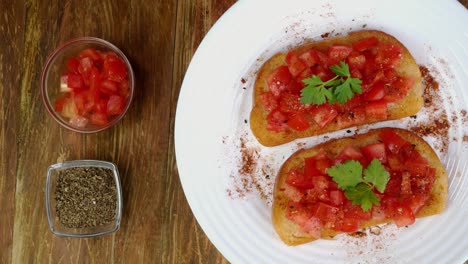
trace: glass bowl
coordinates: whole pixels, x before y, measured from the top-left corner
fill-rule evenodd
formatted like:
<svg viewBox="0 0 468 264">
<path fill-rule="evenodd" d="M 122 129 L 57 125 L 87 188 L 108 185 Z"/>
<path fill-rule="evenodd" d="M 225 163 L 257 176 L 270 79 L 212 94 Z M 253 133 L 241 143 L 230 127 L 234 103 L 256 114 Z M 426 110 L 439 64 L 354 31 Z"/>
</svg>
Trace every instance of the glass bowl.
<svg viewBox="0 0 468 264">
<path fill-rule="evenodd" d="M 120 226 L 122 214 L 122 193 L 118 170 L 114 163 L 104 161 L 92 160 L 76 160 L 74 161 L 68 161 L 52 165 L 48 168 L 46 184 L 46 208 L 49 226 L 51 231 L 56 235 L 70 237 L 93 237 L 112 233 L 118 230 Z M 95 196 L 90 195 L 79 199 L 69 200 L 77 195 L 72 194 L 66 192 L 76 187 L 76 181 L 67 187 L 64 183 L 66 177 L 59 178 L 60 173 L 67 169 L 78 168 L 87 168 L 91 167 L 108 169 L 112 171 L 112 183 L 115 190 L 116 199 L 115 212 L 111 209 L 111 214 L 115 213 L 112 221 L 99 225 L 88 227 L 69 227 L 72 225 L 62 223 L 57 208 L 57 190 L 63 191 L 61 195 L 62 205 L 65 203 L 72 204 L 89 204 L 90 200 L 95 205 L 85 209 L 81 208 L 77 210 L 72 210 L 77 207 L 71 206 L 73 209 L 68 211 L 80 214 L 87 213 L 91 211 L 102 213 L 103 207 L 108 206 L 102 201 L 103 191 Z M 62 198 L 68 195 L 68 200 Z M 76 216 L 71 213 L 72 218 Z M 97 182 L 95 186 L 100 185 Z M 61 187 L 57 187 L 61 184 Z"/>
<path fill-rule="evenodd" d="M 127 111 L 132 101 L 134 92 L 134 74 L 130 63 L 122 51 L 112 44 L 104 40 L 93 37 L 81 37 L 69 41 L 61 45 L 48 56 L 41 75 L 41 90 L 43 102 L 49 114 L 62 126 L 73 131 L 83 133 L 93 133 L 101 131 L 113 126 L 120 121 Z M 67 68 L 66 64 L 68 59 L 72 57 L 76 57 L 80 52 L 89 48 L 95 49 L 103 54 L 107 52 L 112 52 L 124 62 L 127 70 L 128 92 L 123 112 L 110 118 L 107 123 L 103 121 L 101 125 L 92 124 L 89 121 L 83 128 L 83 125 L 76 125 L 76 122 L 71 122 L 69 118 L 63 117 L 60 113 L 55 110 L 55 100 L 65 93 L 60 92 L 61 80 L 62 75 L 66 72 Z"/>
</svg>

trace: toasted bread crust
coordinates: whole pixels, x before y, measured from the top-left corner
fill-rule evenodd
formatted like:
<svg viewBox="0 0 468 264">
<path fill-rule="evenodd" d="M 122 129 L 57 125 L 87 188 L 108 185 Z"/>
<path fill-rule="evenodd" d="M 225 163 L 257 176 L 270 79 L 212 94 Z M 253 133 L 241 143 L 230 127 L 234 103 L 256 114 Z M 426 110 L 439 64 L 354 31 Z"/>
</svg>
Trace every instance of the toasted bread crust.
<svg viewBox="0 0 468 264">
<path fill-rule="evenodd" d="M 406 47 L 395 38 L 383 32 L 374 30 L 366 30 L 364 31 L 351 32 L 347 36 L 320 41 L 301 46 L 293 50 L 299 54 L 311 48 L 324 51 L 332 44 L 350 45 L 358 40 L 373 36 L 383 43 L 389 43 L 400 46 L 403 50 L 401 63 L 396 70 L 399 75 L 406 77 L 412 77 L 415 81 L 414 85 L 407 96 L 401 101 L 397 103 L 392 103 L 388 105 L 388 120 L 393 120 L 398 119 L 416 114 L 421 108 L 423 104 L 423 90 L 421 74 L 419 68 L 414 59 Z M 306 131 L 297 131 L 289 130 L 282 132 L 275 132 L 267 130 L 267 112 L 262 105 L 260 99 L 261 94 L 269 90 L 266 79 L 270 72 L 279 66 L 284 64 L 286 53 L 278 53 L 264 63 L 258 74 L 254 87 L 254 102 L 250 117 L 251 130 L 261 144 L 265 146 L 274 146 L 286 143 L 298 138 L 313 136 L 346 128 L 347 127 L 339 127 L 336 122 L 332 122 L 321 130 L 316 124 L 312 124 Z M 378 120 L 366 119 L 365 124 L 377 122 L 382 120 Z"/>
<path fill-rule="evenodd" d="M 321 144 L 309 149 L 300 150 L 287 159 L 280 170 L 276 180 L 274 192 L 274 199 L 272 211 L 272 218 L 274 226 L 281 239 L 288 245 L 297 245 L 312 241 L 317 239 L 305 233 L 301 232 L 298 225 L 286 218 L 286 209 L 288 201 L 280 189 L 284 187 L 288 171 L 293 168 L 300 168 L 304 166 L 304 158 L 312 156 L 324 150 L 333 155 L 337 155 L 346 146 L 350 144 L 357 147 L 361 147 L 378 141 L 380 131 L 387 128 L 383 128 L 370 131 L 367 133 L 351 137 L 332 140 Z M 446 204 L 448 188 L 448 182 L 446 172 L 442 164 L 437 155 L 428 143 L 418 136 L 406 130 L 394 128 L 390 128 L 404 139 L 416 146 L 416 150 L 427 160 L 431 167 L 436 169 L 435 179 L 429 200 L 415 217 L 418 218 L 437 214 L 443 211 Z M 340 233 L 336 231 L 328 229 L 323 229 L 321 238 L 330 238 Z M 360 227 L 364 228 L 392 221 L 386 220 L 381 222 L 369 221 L 363 222 Z"/>
</svg>

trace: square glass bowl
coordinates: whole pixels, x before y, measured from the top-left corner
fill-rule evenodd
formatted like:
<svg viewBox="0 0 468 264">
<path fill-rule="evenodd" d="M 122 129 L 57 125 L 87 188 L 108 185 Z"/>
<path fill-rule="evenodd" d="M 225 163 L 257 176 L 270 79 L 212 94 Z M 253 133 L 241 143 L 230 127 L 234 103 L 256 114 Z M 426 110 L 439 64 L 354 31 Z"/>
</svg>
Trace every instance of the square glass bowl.
<svg viewBox="0 0 468 264">
<path fill-rule="evenodd" d="M 46 208 L 49 226 L 51 231 L 56 235 L 70 237 L 93 237 L 112 233 L 118 230 L 120 226 L 122 214 L 122 193 L 118 170 L 114 163 L 104 161 L 92 160 L 76 160 L 74 161 L 65 161 L 65 162 L 52 165 L 48 168 L 46 184 Z M 65 226 L 61 223 L 56 210 L 56 193 L 55 193 L 58 182 L 59 172 L 66 169 L 75 168 L 78 167 L 95 167 L 107 169 L 111 169 L 115 185 L 116 195 L 116 202 L 115 219 L 114 221 L 104 225 L 94 227 L 76 228 L 70 228 Z"/>
<path fill-rule="evenodd" d="M 129 61 L 123 52 L 113 44 L 103 39 L 92 37 L 81 37 L 69 41 L 61 45 L 49 55 L 45 63 L 41 76 L 41 89 L 42 99 L 46 109 L 53 119 L 57 121 L 62 126 L 70 130 L 81 133 L 93 133 L 102 131 L 115 125 L 121 120 L 131 105 L 134 93 L 135 79 L 133 70 Z M 126 103 L 124 107 L 123 112 L 110 118 L 108 124 L 98 125 L 89 123 L 84 127 L 74 126 L 70 121 L 55 110 L 55 100 L 61 95 L 60 90 L 61 77 L 65 72 L 67 68 L 66 63 L 69 58 L 77 56 L 81 51 L 90 48 L 104 52 L 112 52 L 120 58 L 124 63 L 127 70 L 127 74 L 129 94 L 126 99 Z"/>
</svg>

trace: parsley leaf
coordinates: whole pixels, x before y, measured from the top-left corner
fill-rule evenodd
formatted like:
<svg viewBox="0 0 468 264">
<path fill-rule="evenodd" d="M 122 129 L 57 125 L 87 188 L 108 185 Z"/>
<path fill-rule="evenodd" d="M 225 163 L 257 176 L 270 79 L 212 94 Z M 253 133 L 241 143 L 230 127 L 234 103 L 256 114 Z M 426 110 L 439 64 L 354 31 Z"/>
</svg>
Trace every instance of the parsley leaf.
<svg viewBox="0 0 468 264">
<path fill-rule="evenodd" d="M 364 180 L 370 183 L 381 193 L 383 193 L 390 177 L 390 174 L 380 162 L 378 159 L 373 159 L 366 169 L 364 171 Z"/>
<path fill-rule="evenodd" d="M 373 205 L 378 205 L 380 201 L 380 197 L 376 196 L 372 189 L 374 189 L 372 187 L 364 183 L 360 183 L 354 188 L 350 188 L 345 191 L 345 195 L 347 199 L 351 200 L 353 205 L 361 205 L 362 210 L 365 212 L 372 208 Z"/>
<path fill-rule="evenodd" d="M 380 202 L 380 198 L 374 193 L 374 188 L 383 193 L 389 180 L 390 174 L 381 163 L 378 159 L 373 159 L 364 171 L 362 166 L 358 161 L 348 160 L 341 164 L 335 165 L 327 170 L 327 174 L 338 184 L 338 188 L 344 190 L 346 198 L 352 201 L 354 206 L 355 205 L 359 204 L 364 211 L 367 211 Z"/>
<path fill-rule="evenodd" d="M 331 66 L 329 69 L 337 75 L 324 83 L 317 75 L 313 75 L 309 78 L 304 79 L 303 82 L 306 86 L 301 91 L 301 103 L 306 104 L 313 104 L 320 105 L 326 102 L 332 103 L 339 102 L 340 104 L 344 104 L 349 100 L 354 97 L 355 93 L 361 94 L 362 92 L 361 86 L 362 82 L 359 78 L 352 78 L 349 70 L 349 66 L 342 60 L 339 64 Z"/>
<path fill-rule="evenodd" d="M 344 61 L 340 61 L 340 65 L 334 65 L 330 67 L 330 70 L 334 72 L 337 76 L 350 77 L 349 67 L 348 66 Z"/>
<path fill-rule="evenodd" d="M 318 105 L 325 103 L 327 99 L 329 100 L 333 99 L 333 95 L 330 90 L 323 85 L 321 79 L 315 75 L 309 78 L 302 81 L 308 86 L 301 90 L 301 97 L 300 101 L 304 104 L 312 103 Z"/>
<path fill-rule="evenodd" d="M 336 165 L 332 167 L 327 170 L 327 174 L 332 177 L 335 182 L 337 183 L 339 188 L 343 190 L 351 187 L 355 187 L 358 183 L 362 182 L 362 165 L 358 162 L 353 160 L 349 160 L 341 164 Z"/>
</svg>

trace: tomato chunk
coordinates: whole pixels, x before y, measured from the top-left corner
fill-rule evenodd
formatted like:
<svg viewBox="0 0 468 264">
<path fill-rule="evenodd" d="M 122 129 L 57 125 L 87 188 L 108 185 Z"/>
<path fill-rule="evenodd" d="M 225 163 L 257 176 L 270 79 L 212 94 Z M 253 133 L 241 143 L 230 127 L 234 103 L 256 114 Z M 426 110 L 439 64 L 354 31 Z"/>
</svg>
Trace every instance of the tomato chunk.
<svg viewBox="0 0 468 264">
<path fill-rule="evenodd" d="M 356 219 L 346 218 L 342 219 L 341 219 L 335 223 L 335 230 L 345 232 L 355 232 L 359 230 L 360 223 L 361 221 Z"/>
<path fill-rule="evenodd" d="M 304 115 L 305 114 L 300 113 L 296 113 L 287 121 L 287 125 L 291 128 L 297 131 L 303 131 L 309 128 L 310 127 L 310 123 L 309 122 Z"/>
<path fill-rule="evenodd" d="M 389 85 L 385 86 L 385 100 L 389 102 L 397 102 L 401 100 L 408 94 L 410 90 L 413 86 L 415 82 L 414 79 L 402 77 L 398 77 L 394 82 Z"/>
<path fill-rule="evenodd" d="M 353 50 L 353 48 L 349 46 L 341 45 L 332 45 L 334 46 L 330 46 L 327 51 L 329 60 L 332 65 L 344 60 L 350 55 Z"/>
<path fill-rule="evenodd" d="M 270 90 L 272 94 L 276 97 L 278 97 L 283 91 L 287 90 L 288 86 L 292 79 L 292 76 L 287 66 L 280 66 L 271 72 L 267 77 L 267 83 Z"/>
<path fill-rule="evenodd" d="M 314 216 L 315 216 L 321 220 L 327 222 L 333 222 L 336 220 L 338 211 L 339 211 L 339 208 L 322 202 L 318 202 L 312 206 L 312 211 Z"/>
<path fill-rule="evenodd" d="M 322 228 L 322 224 L 319 218 L 315 217 L 311 217 L 301 226 L 303 231 L 304 231 L 310 235 L 315 238 L 320 238 Z"/>
<path fill-rule="evenodd" d="M 370 89 L 370 90 L 363 94 L 363 99 L 367 101 L 375 101 L 384 98 L 385 94 L 384 83 L 382 82 L 377 82 L 377 83 L 373 85 Z"/>
<path fill-rule="evenodd" d="M 288 122 L 287 116 L 280 111 L 278 110 L 273 110 L 268 116 L 267 125 L 267 129 L 270 130 L 274 131 L 279 132 L 286 130 L 287 126 L 287 120 Z"/>
<path fill-rule="evenodd" d="M 281 96 L 279 103 L 279 108 L 281 112 L 286 113 L 295 113 L 303 111 L 306 107 L 302 104 L 300 102 L 300 97 L 301 96 L 288 93 L 286 93 Z"/>
<path fill-rule="evenodd" d="M 286 183 L 299 188 L 312 188 L 314 185 L 313 179 L 312 177 L 308 177 L 299 171 L 294 169 L 290 171 L 289 171 L 286 178 Z"/>
<path fill-rule="evenodd" d="M 338 111 L 332 105 L 326 104 L 322 104 L 324 105 L 319 106 L 311 111 L 311 114 L 312 118 L 320 128 L 323 128 L 337 117 L 338 113 Z"/>
<path fill-rule="evenodd" d="M 408 143 L 408 142 L 393 131 L 389 129 L 384 129 L 386 130 L 381 131 L 379 135 L 380 138 L 384 143 L 389 151 L 394 154 L 397 154 L 404 145 Z"/>
<path fill-rule="evenodd" d="M 372 161 L 373 159 L 377 159 L 382 163 L 387 163 L 387 158 L 385 148 L 385 144 L 381 143 L 376 143 L 374 144 L 370 144 L 361 148 L 361 151 L 364 156 L 367 160 Z"/>
<path fill-rule="evenodd" d="M 351 71 L 354 69 L 361 70 L 365 67 L 366 59 L 364 55 L 357 53 L 351 53 L 347 59 L 347 62 Z"/>
<path fill-rule="evenodd" d="M 403 204 L 399 202 L 395 199 L 388 199 L 385 203 L 385 212 L 386 216 L 392 219 L 398 227 L 401 227 L 413 224 L 415 221 L 415 216 L 413 212 L 409 206 L 405 204 Z"/>
<path fill-rule="evenodd" d="M 298 55 L 293 52 L 288 52 L 285 59 L 287 65 L 290 72 L 294 77 L 298 76 L 301 72 L 305 70 L 307 67 L 300 59 Z"/>
<path fill-rule="evenodd" d="M 316 51 L 312 49 L 309 49 L 300 55 L 299 58 L 305 63 L 307 67 L 314 67 L 319 65 L 320 61 Z"/>
<path fill-rule="evenodd" d="M 361 52 L 371 48 L 376 47 L 379 42 L 377 38 L 375 37 L 370 37 L 358 41 L 353 44 L 353 48 L 358 51 Z"/>
<path fill-rule="evenodd" d="M 102 73 L 103 77 L 116 82 L 121 82 L 125 80 L 127 76 L 127 69 L 123 61 L 115 56 L 111 55 L 107 55 L 106 59 L 104 62 Z"/>
<path fill-rule="evenodd" d="M 370 118 L 381 120 L 386 120 L 388 117 L 387 103 L 386 100 L 382 99 L 381 100 L 373 101 L 369 102 L 365 107 L 366 116 Z"/>
<path fill-rule="evenodd" d="M 113 95 L 111 96 L 110 96 L 108 101 L 107 102 L 107 115 L 110 116 L 119 115 L 122 113 L 123 113 L 125 105 L 125 99 L 118 95 Z"/>
<path fill-rule="evenodd" d="M 275 98 L 271 92 L 264 92 L 266 93 L 262 93 L 259 98 L 264 108 L 268 113 L 277 108 L 279 104 L 278 103 L 277 99 Z"/>
</svg>

